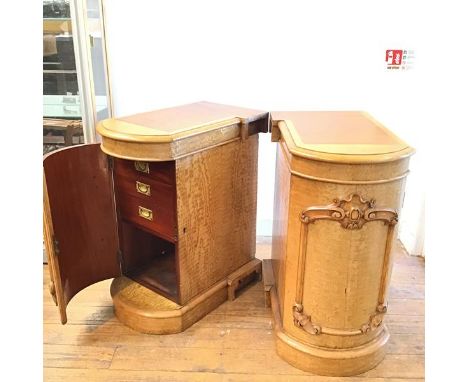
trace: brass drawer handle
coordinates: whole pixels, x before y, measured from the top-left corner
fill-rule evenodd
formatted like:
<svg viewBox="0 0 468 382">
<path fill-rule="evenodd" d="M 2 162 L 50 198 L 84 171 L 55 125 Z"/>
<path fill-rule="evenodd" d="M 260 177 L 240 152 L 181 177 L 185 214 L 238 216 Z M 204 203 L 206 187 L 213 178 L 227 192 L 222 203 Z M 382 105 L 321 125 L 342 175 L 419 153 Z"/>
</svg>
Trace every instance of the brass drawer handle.
<svg viewBox="0 0 468 382">
<path fill-rule="evenodd" d="M 134 166 L 137 171 L 149 174 L 149 163 L 147 162 L 138 161 L 134 161 Z"/>
<path fill-rule="evenodd" d="M 138 208 L 138 212 L 139 216 L 145 219 L 152 221 L 153 219 L 153 212 L 149 209 L 139 206 Z"/>
<path fill-rule="evenodd" d="M 150 185 L 137 181 L 136 182 L 136 188 L 137 192 L 145 195 L 150 196 L 151 194 L 151 190 Z"/>
</svg>

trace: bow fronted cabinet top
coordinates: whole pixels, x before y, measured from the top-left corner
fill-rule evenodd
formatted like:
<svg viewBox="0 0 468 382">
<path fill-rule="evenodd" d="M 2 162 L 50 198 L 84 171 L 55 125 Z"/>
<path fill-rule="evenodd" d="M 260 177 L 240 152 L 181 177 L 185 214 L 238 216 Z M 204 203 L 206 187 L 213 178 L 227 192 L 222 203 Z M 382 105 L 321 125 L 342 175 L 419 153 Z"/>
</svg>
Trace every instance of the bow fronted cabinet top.
<svg viewBox="0 0 468 382">
<path fill-rule="evenodd" d="M 412 155 L 415 150 L 367 113 L 359 111 L 286 111 L 268 112 L 207 102 L 198 102 L 185 105 L 104 120 L 98 124 L 97 131 L 102 137 L 102 150 L 108 154 L 125 159 L 156 160 L 171 160 L 192 154 L 197 151 L 225 143 L 237 139 L 246 139 L 252 134 L 272 132 L 272 141 L 278 141 L 283 138 L 291 154 L 307 158 L 326 161 L 357 163 L 370 163 L 390 161 Z"/>
</svg>

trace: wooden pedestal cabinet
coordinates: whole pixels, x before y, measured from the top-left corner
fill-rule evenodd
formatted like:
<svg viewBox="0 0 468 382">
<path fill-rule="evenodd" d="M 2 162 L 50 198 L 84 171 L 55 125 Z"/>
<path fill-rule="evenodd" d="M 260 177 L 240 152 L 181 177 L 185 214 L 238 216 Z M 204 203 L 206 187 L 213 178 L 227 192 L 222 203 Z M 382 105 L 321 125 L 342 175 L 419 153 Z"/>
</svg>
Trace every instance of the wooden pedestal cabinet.
<svg viewBox="0 0 468 382">
<path fill-rule="evenodd" d="M 414 150 L 368 115 L 360 112 L 274 112 L 273 117 L 272 139 L 277 142 L 276 174 L 272 261 L 265 263 L 264 279 L 270 295 L 274 318 L 277 349 L 279 355 L 294 366 L 317 374 L 343 376 L 359 374 L 374 367 L 383 359 L 389 335 L 383 321 L 387 308 L 387 295 L 392 266 L 391 251 L 400 209 L 404 195 L 404 186 L 410 156 Z"/>
<path fill-rule="evenodd" d="M 117 317 L 126 325 L 145 333 L 173 333 L 182 331 L 227 299 L 234 299 L 236 290 L 261 272 L 261 264 L 255 257 L 258 133 L 271 131 L 277 150 L 272 259 L 264 262 L 264 284 L 274 313 L 277 353 L 294 366 L 317 374 L 343 376 L 359 374 L 377 365 L 384 357 L 389 335 L 383 321 L 387 308 L 387 295 L 392 265 L 391 253 L 410 157 L 414 150 L 367 114 L 358 112 L 265 112 L 208 103 L 197 103 L 184 106 L 104 121 L 97 126 L 103 143 L 70 147 L 50 154 L 44 158 L 44 214 L 45 238 L 52 281 L 51 292 L 59 307 L 62 323 L 66 322 L 66 306 L 77 292 L 96 282 L 113 277 L 111 292 Z"/>
<path fill-rule="evenodd" d="M 66 306 L 79 291 L 92 284 L 105 279 L 114 278 L 111 287 L 116 316 L 125 324 L 139 331 L 149 333 L 173 333 L 182 331 L 227 299 L 234 298 L 235 290 L 261 271 L 261 263 L 255 257 L 258 132 L 269 132 L 269 113 L 208 103 L 198 103 L 104 121 L 97 127 L 103 143 L 70 147 L 47 155 L 44 159 L 44 216 L 45 240 L 52 282 L 51 292 L 59 308 L 62 324 L 67 322 Z"/>
</svg>

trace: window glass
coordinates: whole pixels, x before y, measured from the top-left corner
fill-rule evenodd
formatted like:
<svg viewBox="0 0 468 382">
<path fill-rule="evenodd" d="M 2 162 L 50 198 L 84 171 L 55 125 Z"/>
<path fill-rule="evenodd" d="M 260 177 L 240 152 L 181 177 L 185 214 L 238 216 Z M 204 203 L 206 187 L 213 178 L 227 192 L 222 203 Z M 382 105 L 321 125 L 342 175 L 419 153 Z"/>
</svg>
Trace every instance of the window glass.
<svg viewBox="0 0 468 382">
<path fill-rule="evenodd" d="M 43 0 L 43 150 L 44 154 L 61 147 L 84 143 L 78 81 L 76 67 L 69 0 Z"/>
<path fill-rule="evenodd" d="M 107 83 L 105 53 L 104 55 L 105 49 L 101 24 L 101 17 L 100 0 L 87 0 L 87 24 L 90 41 L 90 53 L 92 66 L 92 70 L 96 113 L 96 122 L 110 117 L 110 113 L 108 104 L 107 89 Z"/>
</svg>

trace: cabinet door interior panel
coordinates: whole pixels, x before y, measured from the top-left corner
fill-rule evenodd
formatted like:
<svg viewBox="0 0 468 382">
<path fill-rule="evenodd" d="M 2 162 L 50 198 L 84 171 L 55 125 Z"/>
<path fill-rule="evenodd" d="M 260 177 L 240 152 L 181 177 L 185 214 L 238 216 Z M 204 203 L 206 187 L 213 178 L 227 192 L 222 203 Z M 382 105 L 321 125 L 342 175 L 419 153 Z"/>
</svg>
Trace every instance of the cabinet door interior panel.
<svg viewBox="0 0 468 382">
<path fill-rule="evenodd" d="M 67 148 L 54 152 L 45 157 L 43 164 L 50 214 L 49 218 L 45 213 L 46 222 L 50 227 L 52 244 L 48 248 L 54 248 L 54 257 L 58 266 L 57 272 L 60 277 L 63 294 L 63 302 L 66 306 L 76 293 L 88 286 L 102 280 L 119 276 L 121 273 L 118 258 L 118 237 L 111 174 L 107 157 L 101 150 L 98 143 Z"/>
</svg>

